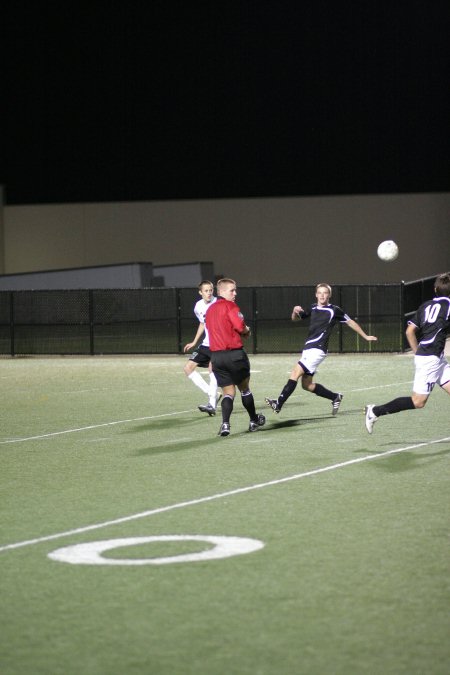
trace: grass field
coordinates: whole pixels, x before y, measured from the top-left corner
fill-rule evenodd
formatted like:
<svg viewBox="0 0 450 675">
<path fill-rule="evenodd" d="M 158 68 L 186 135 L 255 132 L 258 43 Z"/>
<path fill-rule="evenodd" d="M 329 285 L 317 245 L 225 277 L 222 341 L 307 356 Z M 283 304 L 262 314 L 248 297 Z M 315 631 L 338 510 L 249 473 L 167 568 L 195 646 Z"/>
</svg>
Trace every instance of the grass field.
<svg viewBox="0 0 450 675">
<path fill-rule="evenodd" d="M 411 355 L 329 355 L 316 380 L 345 395 L 339 414 L 333 419 L 329 402 L 297 389 L 278 417 L 267 408 L 267 425 L 256 433 L 248 434 L 248 417 L 237 399 L 229 438 L 218 438 L 219 416 L 211 419 L 196 410 L 205 397 L 182 373 L 185 356 L 0 359 L 1 412 L 0 447 L 1 516 L 0 553 L 0 672 L 4 675 L 92 675 L 96 674 L 227 675 L 444 675 L 450 671 L 449 608 L 449 512 L 450 400 L 442 390 L 434 391 L 426 408 L 379 419 L 370 437 L 365 430 L 362 410 L 365 403 L 380 403 L 410 392 L 414 368 Z M 278 395 L 296 355 L 252 356 L 252 388 L 259 411 L 264 411 L 263 397 Z M 242 544 L 255 544 L 255 550 L 244 552 Z"/>
</svg>

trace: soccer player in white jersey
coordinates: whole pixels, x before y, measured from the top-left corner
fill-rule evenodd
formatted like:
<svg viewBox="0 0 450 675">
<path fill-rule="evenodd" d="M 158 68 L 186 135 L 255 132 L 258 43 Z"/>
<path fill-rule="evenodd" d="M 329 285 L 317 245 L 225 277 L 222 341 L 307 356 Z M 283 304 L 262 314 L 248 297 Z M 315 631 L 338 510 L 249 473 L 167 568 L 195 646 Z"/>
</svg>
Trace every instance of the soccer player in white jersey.
<svg viewBox="0 0 450 675">
<path fill-rule="evenodd" d="M 194 312 L 199 322 L 197 331 L 193 341 L 186 344 L 183 351 L 185 353 L 196 346 L 203 335 L 203 340 L 198 348 L 194 350 L 184 368 L 184 372 L 188 378 L 208 396 L 208 404 L 198 406 L 199 410 L 212 416 L 216 414 L 217 396 L 217 381 L 212 371 L 211 362 L 211 353 L 209 347 L 209 339 L 208 332 L 205 325 L 205 316 L 208 309 L 217 299 L 213 294 L 213 285 L 211 281 L 204 280 L 199 284 L 198 289 L 201 299 L 197 301 L 194 307 Z M 197 367 L 209 368 L 209 375 L 210 381 L 209 386 L 197 370 Z"/>
<path fill-rule="evenodd" d="M 313 382 L 313 378 L 319 366 L 327 356 L 328 344 L 331 333 L 337 322 L 345 323 L 367 341 L 375 341 L 378 337 L 367 335 L 357 322 L 352 319 L 338 306 L 330 303 L 332 291 L 331 286 L 325 283 L 319 283 L 316 287 L 316 303 L 312 304 L 309 310 L 304 310 L 300 305 L 294 306 L 291 317 L 293 321 L 310 318 L 310 324 L 307 338 L 300 359 L 295 365 L 286 384 L 277 399 L 265 398 L 266 403 L 278 414 L 281 408 L 297 387 L 298 380 L 301 379 L 303 389 L 331 401 L 333 415 L 337 414 L 343 397 L 343 393 L 333 392 L 318 383 Z"/>
<path fill-rule="evenodd" d="M 438 276 L 435 281 L 435 297 L 420 306 L 412 319 L 407 322 L 406 337 L 414 355 L 415 373 L 412 396 L 399 397 L 381 405 L 370 404 L 365 407 L 365 421 L 367 432 L 372 433 L 374 424 L 381 416 L 424 407 L 436 383 L 450 395 L 450 365 L 444 355 L 444 351 L 447 335 L 450 331 L 450 273 L 445 273 Z"/>
</svg>

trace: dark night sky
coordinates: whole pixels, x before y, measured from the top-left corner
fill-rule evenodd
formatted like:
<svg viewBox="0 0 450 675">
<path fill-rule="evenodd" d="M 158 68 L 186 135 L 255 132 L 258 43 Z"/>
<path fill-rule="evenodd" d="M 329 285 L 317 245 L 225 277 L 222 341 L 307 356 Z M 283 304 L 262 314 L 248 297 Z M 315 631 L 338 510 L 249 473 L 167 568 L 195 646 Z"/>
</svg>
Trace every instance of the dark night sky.
<svg viewBox="0 0 450 675">
<path fill-rule="evenodd" d="M 448 191 L 450 170 L 450 60 L 450 2 L 439 0 L 336 2 L 319 0 L 304 2 L 227 0 L 119 2 L 55 2 L 16 1 L 5 11 L 2 40 L 4 47 L 3 98 L 6 115 L 2 143 L 0 180 L 6 187 L 6 204 L 230 197 Z"/>
</svg>

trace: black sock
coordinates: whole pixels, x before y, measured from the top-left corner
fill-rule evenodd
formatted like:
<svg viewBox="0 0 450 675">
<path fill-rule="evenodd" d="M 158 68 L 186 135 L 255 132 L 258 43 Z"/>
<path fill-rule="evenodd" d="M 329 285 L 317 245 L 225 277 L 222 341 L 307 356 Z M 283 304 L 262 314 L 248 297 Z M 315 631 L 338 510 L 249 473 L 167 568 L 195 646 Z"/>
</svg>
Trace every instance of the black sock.
<svg viewBox="0 0 450 675">
<path fill-rule="evenodd" d="M 278 403 L 280 408 L 281 408 L 297 387 L 297 381 L 289 379 L 287 382 L 278 398 Z"/>
<path fill-rule="evenodd" d="M 247 411 L 251 420 L 256 420 L 256 412 L 253 394 L 250 390 L 245 391 L 241 393 L 241 397 L 242 403 L 244 407 Z"/>
<path fill-rule="evenodd" d="M 233 408 L 234 401 L 232 397 L 226 394 L 222 399 L 221 404 L 222 418 L 222 422 L 229 424 L 231 415 Z"/>
<path fill-rule="evenodd" d="M 411 397 L 399 397 L 385 404 L 378 406 L 374 406 L 373 412 L 377 417 L 396 413 L 407 410 L 415 409 L 415 407 Z"/>
<path fill-rule="evenodd" d="M 316 383 L 315 388 L 312 393 L 313 393 L 321 397 L 323 397 L 333 401 L 336 398 L 337 394 L 327 389 L 323 386 L 320 384 Z"/>
</svg>

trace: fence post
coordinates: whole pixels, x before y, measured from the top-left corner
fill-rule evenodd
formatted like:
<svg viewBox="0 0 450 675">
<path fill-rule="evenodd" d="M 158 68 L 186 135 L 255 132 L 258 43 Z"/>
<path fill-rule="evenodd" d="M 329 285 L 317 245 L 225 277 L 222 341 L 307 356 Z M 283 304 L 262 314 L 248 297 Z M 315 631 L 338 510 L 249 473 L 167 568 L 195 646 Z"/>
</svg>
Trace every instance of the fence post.
<svg viewBox="0 0 450 675">
<path fill-rule="evenodd" d="M 257 297 L 257 293 L 256 288 L 253 288 L 252 294 L 253 316 L 253 339 L 252 343 L 253 347 L 253 353 L 256 354 L 257 352 L 257 330 L 258 316 Z"/>
<path fill-rule="evenodd" d="M 15 344 L 14 321 L 14 292 L 11 292 L 10 295 L 10 350 L 11 356 L 15 356 Z"/>
<path fill-rule="evenodd" d="M 405 282 L 402 280 L 400 283 L 400 344 L 400 350 L 404 353 L 407 347 L 407 342 L 405 333 L 404 329 L 405 317 Z"/>
<path fill-rule="evenodd" d="M 182 343 L 181 320 L 181 289 L 176 287 L 176 293 L 175 297 L 176 305 L 176 322 L 177 326 L 178 348 L 178 352 L 182 354 L 183 348 Z"/>
<path fill-rule="evenodd" d="M 91 289 L 88 294 L 88 301 L 89 323 L 90 347 L 90 355 L 93 356 L 95 352 L 94 337 L 94 303 L 93 290 Z"/>
</svg>

